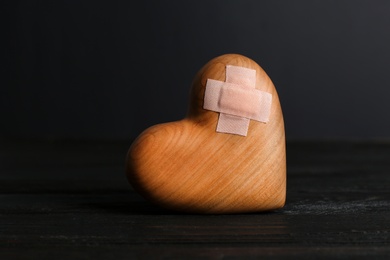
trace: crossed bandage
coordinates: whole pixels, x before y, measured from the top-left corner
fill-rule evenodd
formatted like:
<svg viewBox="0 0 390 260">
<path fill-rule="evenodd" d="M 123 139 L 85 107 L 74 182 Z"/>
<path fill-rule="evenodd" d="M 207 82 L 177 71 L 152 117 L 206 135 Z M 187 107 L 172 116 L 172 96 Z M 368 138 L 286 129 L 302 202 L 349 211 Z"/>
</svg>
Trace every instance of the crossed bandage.
<svg viewBox="0 0 390 260">
<path fill-rule="evenodd" d="M 272 98 L 272 94 L 259 90 L 255 88 L 256 82 L 256 70 L 246 68 L 237 66 L 226 65 L 226 81 L 224 82 L 211 79 L 207 79 L 203 109 L 214 111 L 220 113 L 216 131 L 218 132 L 234 134 L 245 136 L 247 135 L 250 120 L 254 120 L 265 123 L 269 121 L 269 117 L 271 110 Z"/>
</svg>

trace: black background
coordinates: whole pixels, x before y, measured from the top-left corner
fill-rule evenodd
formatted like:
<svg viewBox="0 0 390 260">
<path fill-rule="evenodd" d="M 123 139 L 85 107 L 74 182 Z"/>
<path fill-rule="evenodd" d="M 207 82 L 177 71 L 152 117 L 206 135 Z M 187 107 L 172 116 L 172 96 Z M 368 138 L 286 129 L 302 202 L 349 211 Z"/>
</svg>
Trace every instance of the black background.
<svg viewBox="0 0 390 260">
<path fill-rule="evenodd" d="M 186 114 L 189 89 L 195 73 L 210 59 L 225 53 L 240 53 L 253 59 L 261 65 L 272 79 L 279 93 L 284 113 L 287 139 L 386 139 L 390 137 L 389 103 L 390 85 L 389 73 L 390 63 L 390 0 L 338 0 L 316 1 L 312 0 L 242 1 L 211 0 L 203 1 L 114 1 L 91 0 L 87 1 L 13 1 L 3 2 L 6 21 L 3 40 L 6 44 L 0 98 L 1 138 L 132 140 L 144 129 L 154 124 L 181 119 Z"/>
</svg>

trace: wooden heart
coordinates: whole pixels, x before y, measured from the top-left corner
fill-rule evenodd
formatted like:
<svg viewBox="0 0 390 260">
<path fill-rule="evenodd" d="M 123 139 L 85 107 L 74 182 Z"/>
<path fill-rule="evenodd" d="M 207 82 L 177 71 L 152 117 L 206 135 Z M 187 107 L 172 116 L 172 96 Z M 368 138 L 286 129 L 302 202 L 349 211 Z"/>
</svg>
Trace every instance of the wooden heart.
<svg viewBox="0 0 390 260">
<path fill-rule="evenodd" d="M 262 68 L 250 58 L 237 54 L 225 54 L 211 60 L 201 68 L 195 77 L 192 84 L 189 109 L 185 118 L 179 121 L 155 125 L 142 132 L 131 145 L 127 154 L 126 171 L 128 179 L 132 187 L 148 200 L 161 206 L 172 210 L 185 212 L 215 214 L 241 213 L 267 211 L 284 207 L 286 195 L 286 166 L 285 137 L 283 116 L 277 92 L 271 80 Z M 272 104 L 268 122 L 264 123 L 250 120 L 247 136 L 216 132 L 216 126 L 220 113 L 203 109 L 206 81 L 210 79 L 225 81 L 225 70 L 227 65 L 238 66 L 256 70 L 256 84 L 255 88 L 272 94 Z"/>
</svg>

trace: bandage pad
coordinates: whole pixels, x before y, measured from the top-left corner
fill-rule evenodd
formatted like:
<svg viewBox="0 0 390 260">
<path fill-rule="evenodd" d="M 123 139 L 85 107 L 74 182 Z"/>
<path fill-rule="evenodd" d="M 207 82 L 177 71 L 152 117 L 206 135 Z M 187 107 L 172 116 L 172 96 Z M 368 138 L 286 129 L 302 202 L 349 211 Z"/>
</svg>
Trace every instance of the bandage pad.
<svg viewBox="0 0 390 260">
<path fill-rule="evenodd" d="M 204 109 L 220 113 L 216 131 L 218 132 L 234 134 L 246 136 L 248 129 L 250 120 L 254 120 L 265 123 L 268 122 L 272 103 L 272 94 L 256 89 L 255 90 L 256 78 L 256 71 L 251 69 L 230 65 L 226 65 L 226 82 L 208 79 L 206 85 L 204 101 Z"/>
</svg>

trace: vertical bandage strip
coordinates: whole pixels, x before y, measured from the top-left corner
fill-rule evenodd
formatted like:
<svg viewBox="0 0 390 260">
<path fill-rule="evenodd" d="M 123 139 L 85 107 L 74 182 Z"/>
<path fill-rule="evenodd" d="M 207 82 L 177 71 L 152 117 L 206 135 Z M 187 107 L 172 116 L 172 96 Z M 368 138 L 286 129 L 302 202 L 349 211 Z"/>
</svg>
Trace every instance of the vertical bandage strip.
<svg viewBox="0 0 390 260">
<path fill-rule="evenodd" d="M 207 79 L 203 109 L 214 111 L 220 113 L 216 130 L 218 132 L 234 134 L 246 136 L 248 129 L 250 120 L 254 120 L 265 123 L 268 122 L 271 108 L 272 98 L 272 94 L 255 89 L 256 79 L 256 70 L 230 65 L 226 65 L 226 81 L 224 82 L 211 79 Z"/>
</svg>

